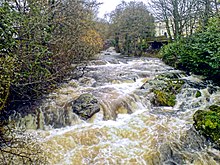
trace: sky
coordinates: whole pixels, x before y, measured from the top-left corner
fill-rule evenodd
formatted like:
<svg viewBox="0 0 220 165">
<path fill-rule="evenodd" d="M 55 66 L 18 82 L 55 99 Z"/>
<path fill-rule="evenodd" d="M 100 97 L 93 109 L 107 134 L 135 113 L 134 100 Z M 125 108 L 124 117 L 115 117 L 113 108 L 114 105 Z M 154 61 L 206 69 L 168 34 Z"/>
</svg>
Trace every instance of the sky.
<svg viewBox="0 0 220 165">
<path fill-rule="evenodd" d="M 98 0 L 96 1 L 100 2 L 104 4 L 100 5 L 99 10 L 99 14 L 97 15 L 101 18 L 105 17 L 104 16 L 104 14 L 108 13 L 114 10 L 117 5 L 121 3 L 122 0 Z M 124 0 L 124 1 L 128 2 L 132 0 Z M 146 2 L 149 0 L 144 0 L 144 2 Z M 142 1 L 140 0 L 135 0 L 138 1 Z"/>
</svg>

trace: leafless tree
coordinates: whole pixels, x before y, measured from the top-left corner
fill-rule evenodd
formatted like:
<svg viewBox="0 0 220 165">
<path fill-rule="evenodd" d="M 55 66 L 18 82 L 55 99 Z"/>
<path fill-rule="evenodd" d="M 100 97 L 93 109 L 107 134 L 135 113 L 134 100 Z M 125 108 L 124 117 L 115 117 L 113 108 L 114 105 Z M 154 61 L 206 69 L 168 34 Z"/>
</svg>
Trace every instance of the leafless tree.
<svg viewBox="0 0 220 165">
<path fill-rule="evenodd" d="M 165 22 L 167 31 L 169 36 L 169 38 L 172 38 L 176 39 L 185 34 L 186 35 L 191 35 L 195 29 L 195 26 L 199 26 L 199 22 L 202 22 L 204 27 L 207 24 L 208 18 L 212 16 L 214 12 L 218 12 L 218 7 L 219 3 L 215 0 L 152 0 L 149 4 L 150 7 L 157 20 L 164 22 Z"/>
</svg>

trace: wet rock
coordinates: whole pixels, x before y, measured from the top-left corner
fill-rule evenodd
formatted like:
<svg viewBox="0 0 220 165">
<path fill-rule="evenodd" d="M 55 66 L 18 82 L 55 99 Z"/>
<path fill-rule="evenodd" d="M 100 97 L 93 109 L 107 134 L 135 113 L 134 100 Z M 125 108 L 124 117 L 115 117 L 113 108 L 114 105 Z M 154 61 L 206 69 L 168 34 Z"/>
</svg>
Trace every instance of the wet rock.
<svg viewBox="0 0 220 165">
<path fill-rule="evenodd" d="M 159 75 L 154 79 L 149 81 L 142 85 L 141 89 L 153 88 L 152 89 L 153 94 L 154 92 L 154 97 L 152 101 L 153 104 L 157 106 L 174 106 L 176 103 L 176 94 L 177 94 L 181 91 L 182 87 L 185 82 L 183 80 L 179 79 L 181 77 L 180 73 L 174 73 L 168 72 L 170 73 L 166 73 Z"/>
<path fill-rule="evenodd" d="M 20 108 L 16 111 L 14 111 L 9 114 L 4 115 L 9 117 L 8 118 L 3 120 L 7 120 L 11 123 L 16 124 L 16 127 L 19 127 L 27 129 L 34 129 L 34 130 L 38 129 L 42 129 L 59 128 L 67 126 L 74 125 L 76 120 L 77 115 L 72 112 L 71 105 L 67 105 L 61 107 L 56 104 L 53 102 L 49 102 L 49 100 L 47 100 L 48 102 L 42 106 L 35 105 L 22 107 Z M 2 115 L 0 118 L 0 122 L 2 120 L 1 119 Z M 68 108 L 66 107 L 69 106 Z"/>
<path fill-rule="evenodd" d="M 208 138 L 212 141 L 215 142 L 220 148 L 220 106 L 216 105 L 213 105 L 209 107 L 209 110 L 200 110 L 196 111 L 196 112 L 193 117 L 194 121 L 194 127 L 203 135 Z"/>
<path fill-rule="evenodd" d="M 100 106 L 97 99 L 92 95 L 90 94 L 83 94 L 79 96 L 76 100 L 72 102 L 72 108 L 73 112 L 80 116 L 83 120 L 86 120 L 90 118 L 96 113 L 100 111 Z"/>
<path fill-rule="evenodd" d="M 215 87 L 209 87 L 208 90 L 209 93 L 212 94 L 216 92 L 217 92 L 217 88 Z"/>
<path fill-rule="evenodd" d="M 170 144 L 164 144 L 162 145 L 161 145 L 159 149 L 160 153 L 160 157 L 162 164 L 167 165 L 172 165 L 185 164 L 184 160 L 184 156 L 182 155 L 180 151 L 178 151 L 178 147 L 173 146 L 173 143 L 172 145 Z"/>
<path fill-rule="evenodd" d="M 198 151 L 203 149 L 206 144 L 207 146 L 208 141 L 196 131 L 194 127 L 193 127 L 189 129 L 183 137 L 182 135 L 180 139 L 182 143 L 182 148 L 187 151 Z"/>
<path fill-rule="evenodd" d="M 206 88 L 208 84 L 205 82 L 197 82 L 188 80 L 184 80 L 190 87 L 201 90 L 201 89 L 205 89 Z"/>
<path fill-rule="evenodd" d="M 70 126 L 75 124 L 78 123 L 78 116 L 74 113 L 72 111 L 71 103 L 66 103 L 66 104 L 62 106 L 58 106 L 57 104 L 53 103 L 47 103 L 49 104 L 44 107 L 43 108 L 44 114 L 44 118 L 45 126 L 48 128 L 61 128 L 66 126 Z"/>
<path fill-rule="evenodd" d="M 95 79 L 88 77 L 84 77 L 79 79 L 79 84 L 82 86 L 93 86 L 93 84 L 97 81 Z"/>
<path fill-rule="evenodd" d="M 14 126 L 23 128 L 28 129 L 43 129 L 44 125 L 43 113 L 42 112 L 37 106 L 37 102 L 35 106 L 35 104 L 31 104 L 19 107 L 18 109 L 9 111 L 2 111 L 0 114 L 0 124 L 2 121 L 10 123 L 9 124 L 9 127 L 11 124 L 13 128 Z"/>
<path fill-rule="evenodd" d="M 163 91 L 157 90 L 152 91 L 154 92 L 154 99 L 153 101 L 154 105 L 159 106 L 174 106 L 176 102 L 176 100 L 175 102 L 176 96 L 174 94 Z"/>
<path fill-rule="evenodd" d="M 90 65 L 97 65 L 95 66 L 100 65 L 106 65 L 107 62 L 102 60 L 94 60 L 90 62 Z"/>
<path fill-rule="evenodd" d="M 208 142 L 204 137 L 200 136 L 198 132 L 192 127 L 192 128 L 186 131 L 186 134 L 181 135 L 180 139 L 180 143 L 178 142 L 166 143 L 161 145 L 159 149 L 160 153 L 160 156 L 161 164 L 172 165 L 186 164 L 186 156 L 188 161 L 193 163 L 193 162 L 197 160 L 196 153 L 198 151 L 200 151 L 204 149 L 207 144 L 208 146 Z M 189 154 L 185 155 L 184 152 L 185 150 L 185 153 L 191 153 Z"/>
<path fill-rule="evenodd" d="M 105 52 L 104 55 L 111 55 L 111 53 L 109 52 Z"/>
<path fill-rule="evenodd" d="M 187 75 L 183 72 L 169 72 L 161 74 L 156 77 L 157 80 L 166 80 L 175 79 L 179 79 Z"/>
<path fill-rule="evenodd" d="M 78 86 L 78 82 L 76 80 L 73 80 L 69 81 L 69 82 L 67 86 L 74 87 L 72 88 L 77 88 Z"/>
<path fill-rule="evenodd" d="M 165 87 L 166 87 L 167 83 L 166 82 L 161 80 L 157 80 L 153 79 L 154 80 L 150 80 L 146 82 L 142 85 L 140 89 L 144 89 L 155 88 L 159 89 L 157 88 L 162 89 Z"/>
</svg>

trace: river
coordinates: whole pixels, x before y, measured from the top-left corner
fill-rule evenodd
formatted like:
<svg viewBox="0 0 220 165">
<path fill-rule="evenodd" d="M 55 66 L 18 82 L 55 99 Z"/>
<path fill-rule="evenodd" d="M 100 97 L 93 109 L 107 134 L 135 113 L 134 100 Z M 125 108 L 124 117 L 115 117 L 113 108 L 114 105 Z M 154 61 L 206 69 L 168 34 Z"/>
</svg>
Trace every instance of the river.
<svg viewBox="0 0 220 165">
<path fill-rule="evenodd" d="M 181 164 L 206 165 L 215 165 L 220 164 L 220 152 L 212 146 L 193 129 L 193 115 L 197 109 L 204 109 L 208 106 L 219 102 L 220 95 L 220 91 L 218 87 L 213 87 L 211 83 L 205 83 L 197 76 L 182 76 L 181 78 L 186 80 L 192 84 L 200 84 L 199 87 L 185 84 L 180 92 L 177 96 L 177 101 L 174 107 L 159 106 L 155 106 L 151 103 L 152 93 L 148 88 L 142 89 L 141 86 L 146 82 L 160 74 L 169 72 L 182 73 L 166 65 L 160 59 L 154 58 L 139 58 L 123 57 L 110 49 L 101 53 L 98 59 L 90 61 L 86 69 L 87 71 L 83 77 L 78 80 L 72 80 L 65 84 L 59 89 L 52 93 L 42 106 L 42 108 L 53 109 L 61 109 L 65 107 L 65 103 L 69 102 L 73 100 L 83 93 L 88 93 L 92 94 L 99 100 L 102 110 L 86 122 L 74 115 L 71 125 L 56 129 L 51 126 L 47 126 L 45 130 L 37 131 L 42 137 L 41 142 L 46 152 L 50 164 L 75 165 L 156 165 L 164 164 L 169 165 Z M 201 93 L 201 97 L 195 97 L 195 93 L 199 90 Z"/>
</svg>

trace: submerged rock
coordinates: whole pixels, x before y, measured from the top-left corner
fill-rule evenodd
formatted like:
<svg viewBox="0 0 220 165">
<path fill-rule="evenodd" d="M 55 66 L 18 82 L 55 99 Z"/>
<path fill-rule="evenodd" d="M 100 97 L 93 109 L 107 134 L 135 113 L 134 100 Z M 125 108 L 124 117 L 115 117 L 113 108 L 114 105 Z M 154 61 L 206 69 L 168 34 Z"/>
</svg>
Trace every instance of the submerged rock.
<svg viewBox="0 0 220 165">
<path fill-rule="evenodd" d="M 200 110 L 196 111 L 196 112 L 193 117 L 194 121 L 194 126 L 196 129 L 196 130 L 200 131 L 201 134 L 215 142 L 218 146 L 219 148 L 220 146 L 220 106 L 216 105 L 213 105 L 209 107 L 209 110 Z"/>
<path fill-rule="evenodd" d="M 178 148 L 175 144 L 166 144 L 166 143 L 162 145 L 159 148 L 160 154 L 161 164 L 168 165 L 172 165 L 185 164 L 184 159 L 184 158 L 183 154 L 179 151 L 178 151 L 177 147 Z"/>
<path fill-rule="evenodd" d="M 200 136 L 198 132 L 192 127 L 184 133 L 185 134 L 180 135 L 180 139 L 181 143 L 175 142 L 169 143 L 169 142 L 161 144 L 159 148 L 160 158 L 160 164 L 169 165 L 178 165 L 187 164 L 186 160 L 186 156 L 187 156 L 187 160 L 191 162 L 193 164 L 197 161 L 198 157 L 196 155 L 198 151 L 202 151 L 208 143 L 208 142 L 205 138 Z M 191 153 L 186 155 L 184 153 Z"/>
<path fill-rule="evenodd" d="M 72 108 L 73 112 L 80 116 L 83 120 L 86 120 L 90 118 L 96 113 L 100 111 L 100 106 L 97 99 L 92 95 L 90 94 L 83 94 L 79 96 L 76 100 L 72 102 Z"/>
</svg>

